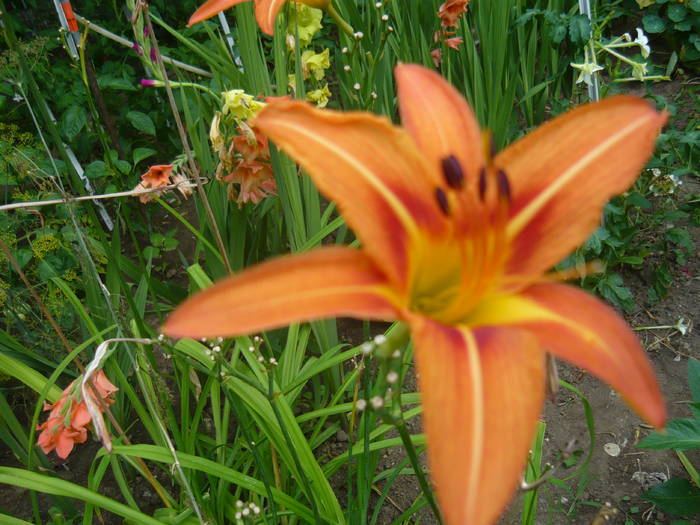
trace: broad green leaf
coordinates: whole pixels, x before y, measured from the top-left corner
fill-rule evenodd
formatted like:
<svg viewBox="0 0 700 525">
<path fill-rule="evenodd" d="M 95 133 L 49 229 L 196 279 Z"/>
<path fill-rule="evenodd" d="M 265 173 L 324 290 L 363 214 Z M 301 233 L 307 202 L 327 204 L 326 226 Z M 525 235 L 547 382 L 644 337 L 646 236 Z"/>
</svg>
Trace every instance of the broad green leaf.
<svg viewBox="0 0 700 525">
<path fill-rule="evenodd" d="M 125 175 L 129 174 L 131 170 L 131 165 L 129 162 L 122 160 L 116 160 L 115 165 L 119 172 Z"/>
<path fill-rule="evenodd" d="M 558 45 L 563 41 L 567 33 L 567 29 L 566 25 L 562 24 L 555 26 L 551 33 L 551 38 L 554 43 Z"/>
<path fill-rule="evenodd" d="M 656 33 L 662 33 L 665 29 L 665 24 L 663 20 L 658 15 L 652 14 L 646 14 L 642 20 L 645 32 L 653 34 Z"/>
<path fill-rule="evenodd" d="M 570 38 L 573 43 L 580 44 L 584 44 L 590 39 L 591 31 L 590 21 L 586 15 L 575 15 L 570 19 L 569 28 Z"/>
<path fill-rule="evenodd" d="M 87 165 L 84 170 L 86 177 L 93 179 L 102 177 L 108 175 L 108 171 L 105 162 L 100 160 L 96 160 Z"/>
<path fill-rule="evenodd" d="M 696 12 L 700 12 L 700 0 L 690 0 L 689 4 L 689 8 Z"/>
<path fill-rule="evenodd" d="M 668 481 L 658 485 L 643 494 L 643 497 L 655 504 L 667 513 L 678 516 L 689 516 L 694 515 L 700 512 L 700 489 L 692 484 L 687 480 L 682 478 L 673 478 Z"/>
<path fill-rule="evenodd" d="M 23 269 L 26 265 L 32 258 L 33 254 L 31 250 L 26 248 L 18 248 L 13 254 L 20 268 Z"/>
<path fill-rule="evenodd" d="M 155 126 L 151 118 L 146 114 L 140 111 L 132 110 L 127 113 L 126 117 L 130 122 L 137 130 L 141 131 L 150 135 L 155 135 Z"/>
<path fill-rule="evenodd" d="M 676 419 L 669 421 L 666 427 L 666 433 L 655 432 L 644 438 L 638 445 L 640 448 L 655 449 L 666 449 L 687 450 L 700 448 L 700 421 L 695 419 Z"/>
<path fill-rule="evenodd" d="M 153 149 L 149 148 L 136 148 L 133 152 L 133 164 L 136 165 L 141 161 L 157 153 L 157 151 Z"/>
<path fill-rule="evenodd" d="M 677 23 L 683 21 L 687 13 L 687 10 L 684 5 L 676 3 L 669 6 L 667 11 L 667 15 L 670 20 Z"/>
<path fill-rule="evenodd" d="M 69 140 L 73 140 L 82 130 L 86 124 L 87 120 L 87 112 L 83 106 L 74 105 L 68 108 L 61 117 L 60 127 L 62 132 Z"/>
<path fill-rule="evenodd" d="M 124 90 L 127 91 L 137 91 L 138 89 L 133 82 L 123 78 L 101 76 L 98 79 L 98 86 L 102 89 Z"/>
</svg>

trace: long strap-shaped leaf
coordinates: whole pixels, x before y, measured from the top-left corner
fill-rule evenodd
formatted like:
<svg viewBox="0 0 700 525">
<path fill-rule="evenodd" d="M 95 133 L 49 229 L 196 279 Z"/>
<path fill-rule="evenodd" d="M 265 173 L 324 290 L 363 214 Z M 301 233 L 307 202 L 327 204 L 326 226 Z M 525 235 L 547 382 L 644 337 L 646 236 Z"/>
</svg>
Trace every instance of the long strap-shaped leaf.
<svg viewBox="0 0 700 525">
<path fill-rule="evenodd" d="M 178 452 L 177 457 L 182 467 L 201 471 L 232 483 L 240 487 L 267 498 L 267 492 L 263 482 L 215 462 L 193 455 Z M 167 448 L 151 445 L 137 445 L 127 446 L 115 445 L 112 453 L 166 463 L 172 463 L 172 454 Z M 298 516 L 309 523 L 313 522 L 313 514 L 311 510 L 283 492 L 275 488 L 270 488 L 278 503 L 292 511 Z"/>
<path fill-rule="evenodd" d="M 103 495 L 97 493 L 79 485 L 57 478 L 17 468 L 5 467 L 0 467 L 0 483 L 12 485 L 25 488 L 39 492 L 78 499 L 97 506 L 142 525 L 162 525 L 162 522 Z"/>
</svg>

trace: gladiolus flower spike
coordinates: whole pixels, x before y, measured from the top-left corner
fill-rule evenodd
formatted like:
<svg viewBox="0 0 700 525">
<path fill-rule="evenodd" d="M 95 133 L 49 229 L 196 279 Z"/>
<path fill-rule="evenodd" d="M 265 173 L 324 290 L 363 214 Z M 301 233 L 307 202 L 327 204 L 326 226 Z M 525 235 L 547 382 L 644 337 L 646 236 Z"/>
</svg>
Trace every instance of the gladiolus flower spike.
<svg viewBox="0 0 700 525">
<path fill-rule="evenodd" d="M 269 35 L 273 35 L 275 19 L 280 9 L 288 0 L 254 0 L 255 6 L 255 17 L 262 31 Z M 208 0 L 198 8 L 188 21 L 188 27 L 200 22 L 209 19 L 224 10 L 249 0 Z M 330 5 L 330 0 L 298 0 L 310 7 L 321 9 L 328 9 Z"/>
<path fill-rule="evenodd" d="M 48 420 L 36 428 L 41 431 L 37 443 L 42 449 L 45 454 L 55 450 L 59 458 L 66 459 L 73 449 L 76 443 L 84 443 L 87 439 L 87 426 L 93 421 L 85 402 L 80 393 L 80 379 L 71 383 L 63 392 L 60 398 L 55 404 L 44 404 L 44 410 L 51 410 Z M 114 401 L 113 395 L 118 389 L 109 380 L 103 371 L 99 369 L 93 382 L 95 391 L 106 406 L 110 406 Z M 98 402 L 93 391 L 91 395 L 96 404 Z"/>
<path fill-rule="evenodd" d="M 481 133 L 469 107 L 457 91 L 435 73 L 415 65 L 398 65 L 396 72 L 403 129 L 367 112 L 343 113 L 316 109 L 301 101 L 276 100 L 261 111 L 254 124 L 308 172 L 322 192 L 335 202 L 360 240 L 363 248 L 329 247 L 268 261 L 225 280 L 186 301 L 169 318 L 162 332 L 175 337 L 236 336 L 318 318 L 344 316 L 407 322 L 413 336 L 431 470 L 444 517 L 449 524 L 485 525 L 497 521 L 523 470 L 544 397 L 545 351 L 588 370 L 616 389 L 641 417 L 658 428 L 666 422 L 665 406 L 650 364 L 632 331 L 612 309 L 581 290 L 559 283 L 545 272 L 586 239 L 597 225 L 604 202 L 630 187 L 652 151 L 655 138 L 667 117 L 638 98 L 622 96 L 587 105 L 554 119 L 495 155 L 484 149 Z"/>
</svg>

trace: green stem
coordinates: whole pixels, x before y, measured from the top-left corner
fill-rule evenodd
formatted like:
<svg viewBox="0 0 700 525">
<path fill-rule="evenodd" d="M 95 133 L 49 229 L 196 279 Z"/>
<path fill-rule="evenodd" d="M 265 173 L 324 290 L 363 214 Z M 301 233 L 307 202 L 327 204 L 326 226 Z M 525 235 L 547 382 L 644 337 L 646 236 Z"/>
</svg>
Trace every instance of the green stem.
<svg viewBox="0 0 700 525">
<path fill-rule="evenodd" d="M 386 334 L 386 340 L 378 345 L 374 354 L 379 358 L 385 360 L 390 358 L 395 350 L 403 347 L 407 344 L 410 337 L 410 332 L 408 326 L 404 323 L 397 323 L 392 330 L 389 330 Z"/>
<path fill-rule="evenodd" d="M 335 9 L 330 2 L 326 9 L 328 13 L 337 25 L 349 36 L 353 36 L 354 32 L 353 28 L 349 25 Z"/>
<path fill-rule="evenodd" d="M 427 479 L 419 462 L 415 448 L 411 440 L 410 435 L 407 429 L 402 414 L 399 419 L 393 423 L 398 431 L 405 449 L 408 455 L 410 462 L 415 473 L 422 491 L 431 507 L 434 514 L 439 523 L 442 523 L 441 515 L 432 491 L 428 483 Z"/>
<path fill-rule="evenodd" d="M 182 215 L 160 198 L 156 198 L 156 201 L 175 217 L 179 221 L 208 248 L 221 263 L 224 264 L 223 258 L 217 249 Z"/>
<path fill-rule="evenodd" d="M 675 450 L 676 454 L 686 470 L 694 484 L 698 487 L 700 487 L 700 474 L 684 453 L 679 450 Z"/>
<path fill-rule="evenodd" d="M 201 85 L 197 83 L 187 82 L 170 82 L 171 87 L 176 88 L 191 87 L 189 88 L 198 89 L 209 94 L 217 100 L 217 101 L 221 101 L 221 96 L 217 93 L 211 89 L 206 86 Z"/>
</svg>

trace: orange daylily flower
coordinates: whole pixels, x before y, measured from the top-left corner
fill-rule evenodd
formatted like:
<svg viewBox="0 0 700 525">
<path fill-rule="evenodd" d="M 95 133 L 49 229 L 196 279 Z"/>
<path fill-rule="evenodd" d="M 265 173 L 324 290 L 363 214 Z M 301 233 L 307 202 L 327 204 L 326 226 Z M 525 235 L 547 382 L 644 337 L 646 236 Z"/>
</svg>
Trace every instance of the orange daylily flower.
<svg viewBox="0 0 700 525">
<path fill-rule="evenodd" d="M 421 393 L 429 461 L 438 496 L 447 524 L 493 524 L 510 498 L 523 469 L 544 398 L 545 351 L 586 369 L 616 389 L 641 417 L 658 428 L 666 421 L 666 409 L 649 361 L 634 334 L 613 309 L 581 290 L 557 282 L 544 273 L 588 237 L 597 225 L 604 202 L 629 187 L 652 152 L 655 138 L 667 118 L 641 99 L 622 96 L 583 106 L 547 123 L 494 156 L 484 150 L 481 132 L 469 107 L 457 91 L 435 73 L 416 65 L 398 65 L 396 72 L 403 129 L 369 113 L 320 110 L 300 101 L 277 101 L 262 110 L 254 123 L 308 172 L 321 192 L 335 201 L 363 248 L 327 247 L 266 262 L 227 279 L 187 300 L 167 321 L 162 331 L 174 337 L 235 336 L 329 316 L 403 320 L 411 329 Z"/>
<path fill-rule="evenodd" d="M 272 35 L 274 31 L 274 24 L 277 14 L 281 8 L 288 0 L 254 0 L 255 4 L 255 16 L 259 26 L 265 34 Z M 198 8 L 188 21 L 188 27 L 212 17 L 224 10 L 250 0 L 208 0 Z M 314 8 L 325 9 L 330 5 L 330 0 L 298 0 L 302 3 Z"/>
<path fill-rule="evenodd" d="M 53 404 L 45 403 L 44 410 L 51 410 L 48 420 L 36 428 L 41 431 L 37 443 L 46 455 L 54 449 L 61 459 L 67 458 L 76 443 L 84 443 L 87 438 L 87 431 L 86 426 L 93 420 L 81 395 L 79 387 L 79 380 L 75 380 L 64 390 L 59 400 Z M 108 379 L 102 370 L 99 370 L 93 380 L 93 384 L 97 393 L 107 407 L 114 403 L 113 393 L 119 390 Z M 101 407 L 93 392 L 90 393 L 97 406 Z"/>
</svg>

